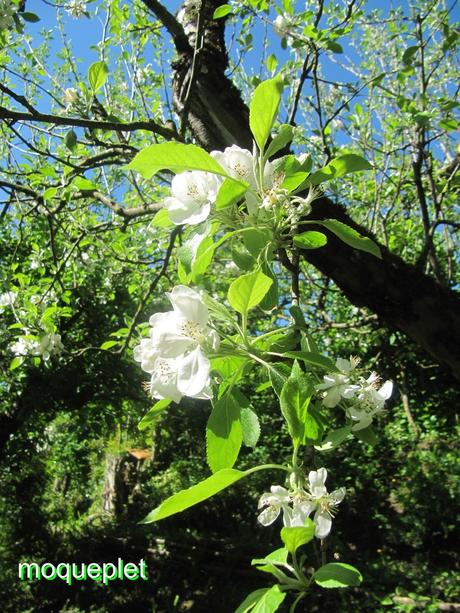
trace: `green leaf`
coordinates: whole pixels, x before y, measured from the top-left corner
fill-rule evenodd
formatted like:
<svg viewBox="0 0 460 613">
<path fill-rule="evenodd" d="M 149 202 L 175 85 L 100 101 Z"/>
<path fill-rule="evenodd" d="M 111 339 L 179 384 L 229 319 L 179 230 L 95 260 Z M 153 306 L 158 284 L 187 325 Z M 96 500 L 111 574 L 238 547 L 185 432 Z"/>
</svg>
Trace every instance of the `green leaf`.
<svg viewBox="0 0 460 613">
<path fill-rule="evenodd" d="M 292 192 L 299 189 L 306 181 L 306 180 L 310 175 L 311 165 L 312 163 L 309 157 L 302 163 L 293 155 L 287 155 L 280 159 L 280 162 L 276 161 L 276 170 L 283 173 L 285 177 L 281 185 L 282 188 Z"/>
<path fill-rule="evenodd" d="M 279 567 L 286 567 L 287 563 L 288 550 L 284 547 L 283 547 L 272 552 L 265 557 L 260 559 L 254 559 L 250 562 L 252 566 L 256 566 L 257 570 L 274 575 L 278 580 L 281 579 L 282 571 Z"/>
<path fill-rule="evenodd" d="M 278 64 L 278 60 L 274 54 L 270 54 L 268 57 L 266 62 L 268 71 L 273 73 L 276 69 Z"/>
<path fill-rule="evenodd" d="M 286 595 L 286 592 L 281 592 L 279 585 L 273 585 L 268 591 L 264 593 L 255 606 L 252 610 L 252 613 L 272 613 L 278 610 Z"/>
<path fill-rule="evenodd" d="M 22 17 L 23 20 L 31 23 L 35 23 L 39 21 L 40 21 L 40 17 L 34 13 L 30 12 L 21 12 L 17 13 Z"/>
<path fill-rule="evenodd" d="M 76 148 L 77 144 L 77 136 L 74 130 L 69 130 L 66 134 L 64 140 L 64 142 L 67 148 L 71 151 L 72 151 Z"/>
<path fill-rule="evenodd" d="M 269 373 L 271 384 L 274 390 L 278 397 L 280 397 L 283 388 L 290 375 L 291 369 L 289 365 L 284 362 L 279 363 L 271 364 L 269 369 Z"/>
<path fill-rule="evenodd" d="M 306 444 L 318 443 L 321 439 L 323 434 L 324 428 L 327 423 L 318 410 L 311 404 L 308 409 L 308 410 L 305 422 L 305 433 L 303 443 Z"/>
<path fill-rule="evenodd" d="M 241 200 L 247 190 L 248 184 L 244 184 L 234 180 L 227 178 L 222 184 L 218 192 L 215 204 L 216 210 L 220 210 L 230 206 Z"/>
<path fill-rule="evenodd" d="M 223 357 L 211 358 L 211 365 L 212 369 L 220 373 L 224 379 L 229 379 L 233 377 L 234 384 L 239 380 L 234 378 L 237 373 L 241 373 L 239 378 L 241 377 L 244 366 L 248 363 L 248 359 L 243 356 L 221 356 Z"/>
<path fill-rule="evenodd" d="M 344 427 L 330 431 L 325 438 L 322 440 L 321 445 L 315 446 L 316 450 L 324 452 L 331 451 L 335 449 L 348 437 L 351 432 L 351 426 L 346 426 Z"/>
<path fill-rule="evenodd" d="M 268 138 L 277 116 L 283 90 L 283 83 L 281 77 L 277 77 L 260 83 L 255 90 L 250 106 L 250 113 L 249 122 L 251 131 L 258 146 L 261 152 L 263 151 Z"/>
<path fill-rule="evenodd" d="M 282 547 L 272 552 L 265 557 L 260 559 L 254 559 L 250 562 L 252 566 L 257 566 L 269 563 L 281 565 L 285 565 L 287 562 L 288 550 L 284 547 Z"/>
<path fill-rule="evenodd" d="M 156 213 L 151 222 L 152 226 L 162 228 L 166 228 L 171 227 L 174 225 L 171 221 L 169 217 L 168 211 L 166 208 L 162 208 Z"/>
<path fill-rule="evenodd" d="M 138 425 L 138 430 L 142 431 L 152 426 L 155 422 L 158 415 L 168 408 L 172 401 L 171 399 L 159 399 L 153 406 L 142 418 Z"/>
<path fill-rule="evenodd" d="M 255 605 L 270 588 L 261 588 L 250 593 L 239 606 L 234 613 L 247 613 L 252 610 Z"/>
<path fill-rule="evenodd" d="M 307 418 L 309 404 L 314 391 L 314 387 L 300 368 L 297 362 L 295 362 L 292 369 L 290 377 L 288 378 L 281 391 L 280 400 L 281 411 L 286 420 L 291 437 L 296 446 L 304 441 L 305 433 L 305 425 Z"/>
<path fill-rule="evenodd" d="M 371 426 L 369 426 L 352 432 L 355 436 L 355 437 L 367 444 L 373 447 L 378 443 L 378 439 L 373 430 Z"/>
<path fill-rule="evenodd" d="M 207 237 L 200 244 L 193 262 L 190 276 L 192 283 L 199 283 L 202 277 L 209 267 L 212 261 L 217 244 L 213 242 L 212 237 Z"/>
<path fill-rule="evenodd" d="M 312 520 L 308 519 L 305 527 L 283 527 L 281 530 L 281 538 L 287 549 L 291 554 L 295 553 L 299 547 L 309 542 L 314 538 L 315 532 L 315 526 Z"/>
<path fill-rule="evenodd" d="M 174 173 L 179 173 L 190 170 L 198 170 L 210 172 L 221 175 L 226 176 L 224 169 L 204 149 L 192 144 L 185 144 L 174 142 L 169 142 L 151 145 L 138 153 L 126 168 L 138 171 L 146 179 L 150 178 L 161 170 L 169 170 Z"/>
<path fill-rule="evenodd" d="M 88 81 L 91 88 L 94 93 L 98 91 L 105 83 L 107 79 L 109 72 L 108 67 L 104 61 L 99 61 L 92 64 L 91 65 L 88 70 Z"/>
<path fill-rule="evenodd" d="M 316 249 L 322 247 L 327 244 L 327 239 L 326 235 L 320 232 L 314 231 L 308 231 L 301 234 L 294 236 L 294 244 L 304 249 Z"/>
<path fill-rule="evenodd" d="M 309 179 L 309 184 L 316 185 L 326 181 L 338 178 L 349 173 L 372 169 L 371 164 L 361 156 L 354 154 L 345 154 L 331 161 L 328 165 L 312 174 Z"/>
<path fill-rule="evenodd" d="M 57 193 L 57 188 L 53 187 L 49 187 L 51 188 L 47 188 L 43 193 L 43 196 L 42 196 L 44 200 L 49 200 L 53 198 Z"/>
<path fill-rule="evenodd" d="M 216 401 L 213 407 L 207 424 L 206 433 L 207 460 L 212 472 L 216 473 L 223 469 L 231 468 L 234 464 L 237 458 L 242 444 L 243 436 L 242 427 L 240 419 L 240 406 L 235 398 L 232 394 L 228 393 Z"/>
<path fill-rule="evenodd" d="M 413 59 L 419 48 L 418 46 L 411 46 L 406 49 L 403 54 L 402 58 L 402 62 L 407 66 L 408 66 L 412 65 Z"/>
<path fill-rule="evenodd" d="M 439 122 L 439 126 L 443 129 L 447 131 L 454 131 L 458 130 L 459 126 L 458 122 L 454 119 L 444 119 Z"/>
<path fill-rule="evenodd" d="M 12 360 L 9 367 L 9 370 L 14 370 L 21 366 L 24 361 L 24 358 L 21 356 L 17 356 L 12 359 Z"/>
<path fill-rule="evenodd" d="M 97 189 L 97 185 L 95 184 L 91 181 L 83 177 L 79 176 L 78 176 L 73 180 L 72 185 L 82 191 L 87 190 L 92 190 L 90 191 Z"/>
<path fill-rule="evenodd" d="M 228 299 L 231 306 L 238 312 L 242 314 L 246 314 L 251 309 L 258 305 L 263 299 L 272 285 L 272 280 L 260 271 L 253 272 L 243 275 L 231 283 L 228 292 Z"/>
<path fill-rule="evenodd" d="M 271 311 L 278 306 L 279 296 L 278 277 L 274 272 L 269 264 L 263 264 L 262 269 L 263 273 L 272 280 L 272 284 L 269 289 L 269 290 L 263 299 L 260 304 L 260 308 L 265 311 Z"/>
<path fill-rule="evenodd" d="M 231 13 L 231 6 L 227 4 L 223 4 L 216 8 L 213 14 L 213 19 L 219 19 L 224 17 Z"/>
<path fill-rule="evenodd" d="M 263 231 L 259 229 L 255 228 L 248 228 L 243 234 L 243 241 L 245 246 L 248 251 L 254 258 L 258 258 L 261 252 L 266 248 L 268 244 L 271 240 L 271 235 L 269 231 Z"/>
<path fill-rule="evenodd" d="M 247 407 L 243 407 L 240 414 L 242 430 L 243 440 L 244 445 L 252 448 L 256 447 L 258 440 L 260 436 L 260 425 L 258 417 L 256 413 Z"/>
<path fill-rule="evenodd" d="M 289 351 L 284 353 L 285 356 L 290 358 L 297 359 L 301 360 L 313 365 L 324 369 L 328 371 L 337 372 L 338 370 L 334 362 L 325 356 L 313 352 L 297 351 Z"/>
<path fill-rule="evenodd" d="M 269 145 L 265 154 L 267 159 L 271 157 L 280 150 L 284 148 L 288 144 L 292 141 L 293 137 L 293 127 L 288 124 L 282 124 L 279 129 L 276 135 Z"/>
<path fill-rule="evenodd" d="M 246 271 L 253 270 L 256 264 L 255 258 L 245 251 L 240 251 L 233 247 L 231 254 L 232 254 L 232 258 L 235 264 L 242 270 Z"/>
<path fill-rule="evenodd" d="M 335 41 L 329 40 L 325 43 L 326 48 L 331 51 L 339 54 L 343 53 L 343 49 L 341 45 Z"/>
<path fill-rule="evenodd" d="M 158 521 L 183 511 L 209 498 L 233 484 L 251 473 L 251 471 L 241 471 L 233 469 L 223 469 L 201 482 L 187 489 L 181 491 L 168 498 L 146 516 L 140 523 L 146 524 Z"/>
<path fill-rule="evenodd" d="M 314 579 L 317 584 L 324 588 L 340 588 L 358 586 L 362 581 L 362 575 L 356 568 L 350 565 L 342 563 L 330 563 L 323 566 L 316 571 L 313 576 Z"/>
<path fill-rule="evenodd" d="M 353 248 L 359 250 L 369 253 L 377 258 L 381 259 L 381 252 L 379 246 L 371 239 L 362 235 L 354 229 L 347 225 L 335 219 L 330 219 L 328 220 L 314 222 L 325 227 L 337 236 L 342 241 Z"/>
<path fill-rule="evenodd" d="M 119 344 L 119 341 L 113 340 L 109 340 L 100 345 L 100 349 L 105 350 L 107 350 Z"/>
</svg>

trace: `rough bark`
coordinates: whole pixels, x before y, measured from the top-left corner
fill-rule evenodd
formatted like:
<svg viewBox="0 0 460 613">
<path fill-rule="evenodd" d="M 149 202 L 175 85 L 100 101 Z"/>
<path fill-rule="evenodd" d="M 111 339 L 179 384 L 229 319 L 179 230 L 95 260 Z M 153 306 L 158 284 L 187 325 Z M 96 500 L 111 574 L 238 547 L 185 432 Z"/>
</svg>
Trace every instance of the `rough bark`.
<svg viewBox="0 0 460 613">
<path fill-rule="evenodd" d="M 383 323 L 404 333 L 427 352 L 436 362 L 448 368 L 460 380 L 460 301 L 459 296 L 382 246 L 382 260 L 349 247 L 329 234 L 327 248 L 302 252 L 302 256 L 335 282 L 353 304 L 368 308 L 378 315 Z M 199 20 L 200 3 L 196 0 L 187 0 L 179 13 L 179 20 L 190 41 L 189 50 L 178 49 L 178 58 L 173 67 L 173 84 L 175 104 L 179 114 L 188 106 L 188 119 L 190 128 L 198 143 L 208 150 L 221 149 L 234 143 L 252 150 L 252 140 L 248 123 L 248 110 L 239 91 L 225 74 L 228 63 L 224 40 L 224 20 L 212 21 L 213 10 L 221 4 L 220 0 L 203 0 L 201 24 Z M 350 218 L 343 207 L 324 197 L 314 203 L 311 218 L 316 219 L 334 218 L 346 223 L 366 235 L 370 234 Z M 199 42 L 199 61 L 193 61 L 197 35 Z"/>
</svg>

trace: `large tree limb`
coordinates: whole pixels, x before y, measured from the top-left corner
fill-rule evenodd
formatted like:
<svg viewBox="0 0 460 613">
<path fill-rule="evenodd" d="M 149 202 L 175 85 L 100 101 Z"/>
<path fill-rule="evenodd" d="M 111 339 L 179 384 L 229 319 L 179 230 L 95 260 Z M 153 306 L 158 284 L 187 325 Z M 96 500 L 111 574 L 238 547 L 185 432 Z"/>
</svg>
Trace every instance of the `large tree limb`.
<svg viewBox="0 0 460 613">
<path fill-rule="evenodd" d="M 302 251 L 303 257 L 332 279 L 352 303 L 369 308 L 388 326 L 400 330 L 460 379 L 460 299 L 456 293 L 444 287 L 412 265 L 407 263 L 381 245 L 382 259 L 353 249 L 329 234 L 329 242 L 327 248 L 311 251 Z M 235 86 L 225 74 L 227 59 L 223 35 L 223 22 L 212 21 L 212 12 L 221 0 L 203 0 L 207 6 L 203 53 L 200 72 L 196 77 L 194 100 L 189 112 L 191 130 L 199 143 L 208 150 L 220 149 L 235 143 L 251 150 L 252 142 L 248 121 L 248 110 Z M 337 219 L 353 227 L 366 236 L 370 234 L 350 218 L 342 207 L 323 197 L 313 204 L 311 219 Z M 184 81 L 192 66 L 192 53 L 182 53 L 174 66 L 174 86 L 176 106 L 180 112 Z M 195 4 L 192 0 L 183 3 L 183 28 L 190 36 L 195 22 L 193 12 Z"/>
</svg>

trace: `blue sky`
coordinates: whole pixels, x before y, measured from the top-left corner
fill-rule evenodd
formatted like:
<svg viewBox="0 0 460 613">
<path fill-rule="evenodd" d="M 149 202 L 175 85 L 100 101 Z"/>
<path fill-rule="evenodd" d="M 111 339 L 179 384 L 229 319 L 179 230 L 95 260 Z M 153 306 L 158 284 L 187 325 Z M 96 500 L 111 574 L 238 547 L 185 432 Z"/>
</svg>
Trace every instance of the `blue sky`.
<svg viewBox="0 0 460 613">
<path fill-rule="evenodd" d="M 61 10 L 62 19 L 73 49 L 75 57 L 81 60 L 80 67 L 83 75 L 90 64 L 99 59 L 98 51 L 94 47 L 101 38 L 103 27 L 101 17 L 92 15 L 90 19 L 83 17 L 76 19 Z M 43 28 L 51 30 L 56 28 L 56 8 L 40 0 L 29 0 L 27 4 L 27 10 L 36 12 L 40 17 L 40 21 L 36 23 L 27 23 L 25 27 L 35 41 L 40 41 L 40 32 Z M 247 59 L 248 69 L 258 73 L 260 67 L 260 44 L 265 33 L 265 26 L 260 22 L 254 30 L 254 50 Z M 366 12 L 375 9 L 382 9 L 385 13 L 392 7 L 408 8 L 408 1 L 396 2 L 387 2 L 383 0 L 366 0 Z M 275 52 L 281 61 L 287 58 L 289 54 L 281 49 L 279 39 L 269 27 L 267 31 L 270 46 L 269 53 Z M 175 12 L 181 5 L 181 0 L 167 0 L 165 4 L 171 12 Z M 50 47 L 54 56 L 59 52 L 60 46 L 59 38 L 56 38 Z M 101 3 L 97 2 L 88 2 L 88 11 L 93 12 L 95 7 Z M 301 11 L 303 3 L 298 0 L 297 5 Z"/>
</svg>

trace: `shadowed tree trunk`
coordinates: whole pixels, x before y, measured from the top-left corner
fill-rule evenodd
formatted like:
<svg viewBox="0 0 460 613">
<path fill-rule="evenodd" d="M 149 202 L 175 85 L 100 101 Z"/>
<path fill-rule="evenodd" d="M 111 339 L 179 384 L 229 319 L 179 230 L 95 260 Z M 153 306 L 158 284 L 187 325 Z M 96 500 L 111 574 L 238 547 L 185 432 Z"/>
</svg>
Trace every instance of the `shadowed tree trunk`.
<svg viewBox="0 0 460 613">
<path fill-rule="evenodd" d="M 353 304 L 368 308 L 378 315 L 382 324 L 404 333 L 427 352 L 436 362 L 448 368 L 455 377 L 460 379 L 460 300 L 458 294 L 446 288 L 412 264 L 407 263 L 381 245 L 382 260 L 351 248 L 326 231 L 328 235 L 328 247 L 321 249 L 302 252 L 302 256 L 324 274 L 332 279 Z M 177 51 L 177 58 L 173 65 L 173 86 L 175 107 L 182 120 L 182 133 L 187 124 L 198 143 L 207 150 L 222 149 L 233 144 L 252 150 L 252 137 L 249 130 L 248 111 L 239 91 L 225 74 L 228 61 L 224 38 L 225 20 L 214 21 L 211 16 L 216 7 L 222 4 L 221 0 L 189 0 L 183 3 L 176 20 L 157 0 L 143 0 L 163 23 L 171 35 Z M 324 197 L 313 203 L 311 219 L 336 219 L 346 223 L 365 235 L 372 236 L 350 218 L 343 207 Z"/>
</svg>

